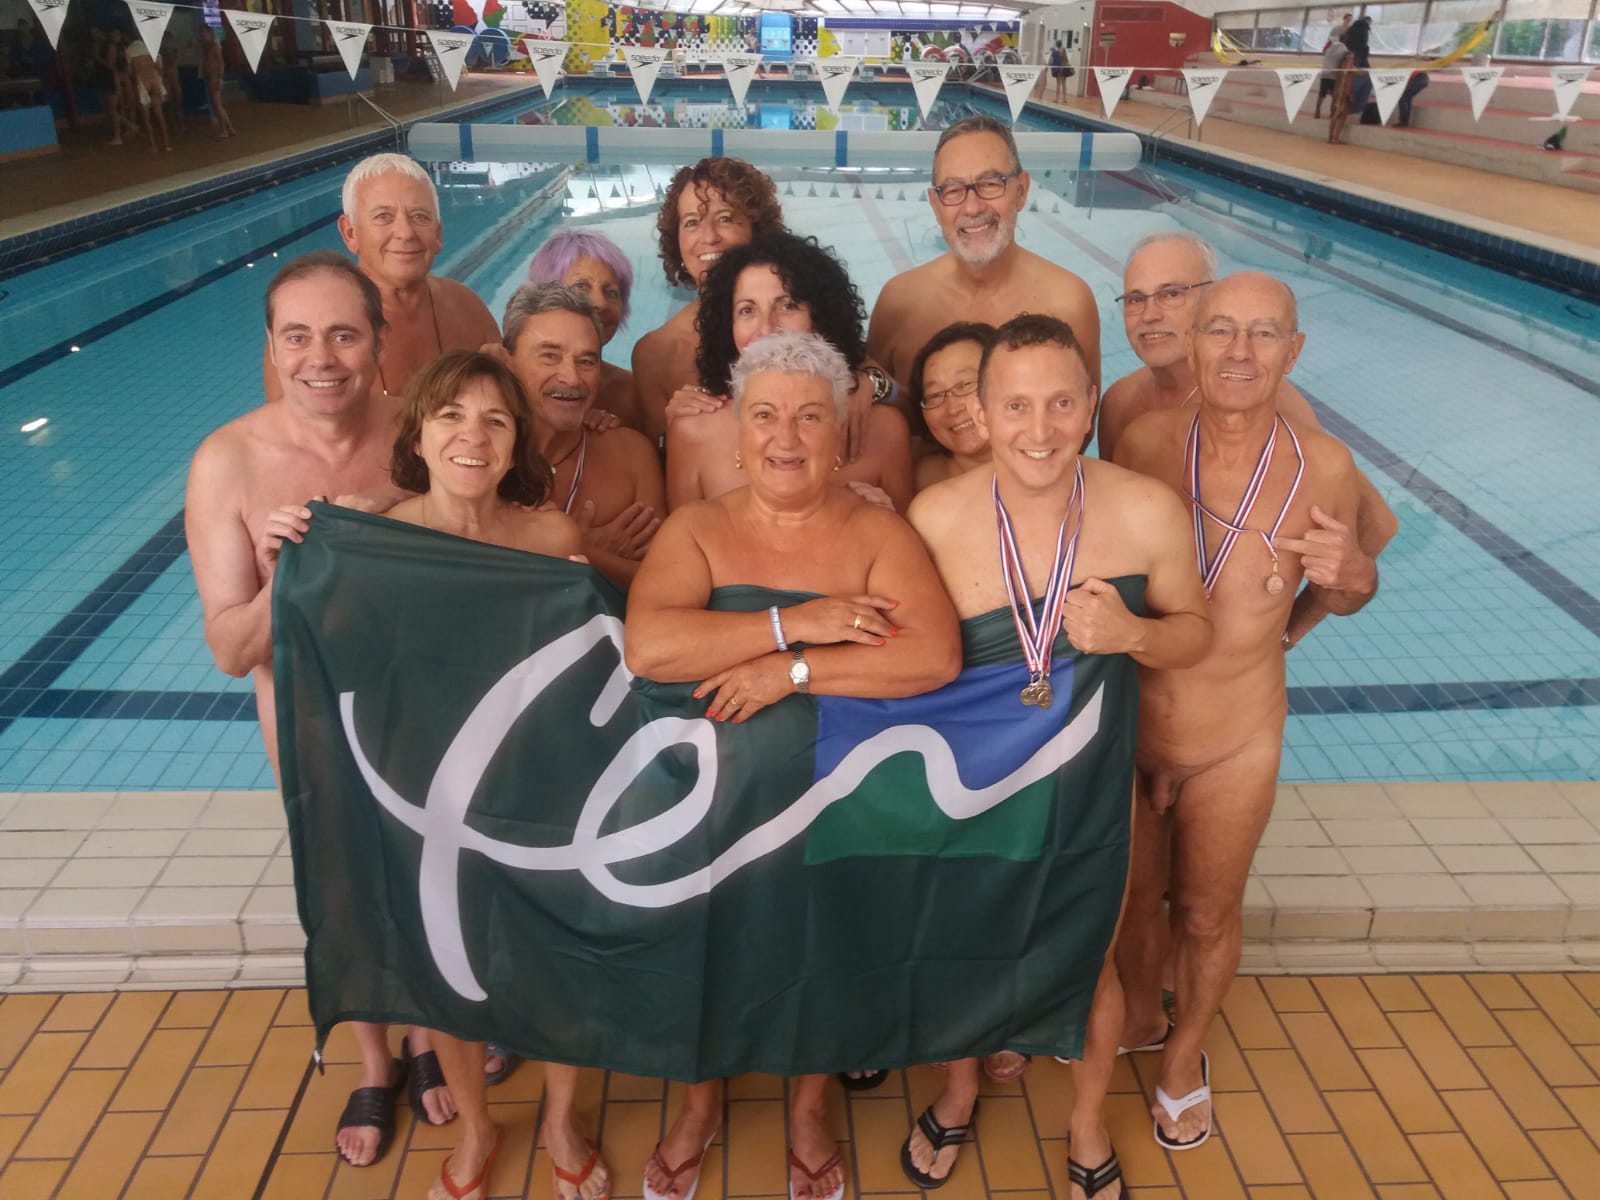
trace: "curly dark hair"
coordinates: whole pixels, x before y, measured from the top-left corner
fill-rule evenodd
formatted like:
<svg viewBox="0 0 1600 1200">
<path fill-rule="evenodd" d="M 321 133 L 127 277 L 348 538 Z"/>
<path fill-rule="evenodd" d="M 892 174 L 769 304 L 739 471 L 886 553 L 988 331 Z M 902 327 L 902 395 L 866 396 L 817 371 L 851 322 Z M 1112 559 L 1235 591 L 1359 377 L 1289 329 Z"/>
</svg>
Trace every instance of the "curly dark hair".
<svg viewBox="0 0 1600 1200">
<path fill-rule="evenodd" d="M 866 310 L 859 292 L 835 254 L 812 238 L 781 231 L 768 233 L 723 254 L 703 281 L 698 319 L 699 345 L 695 362 L 702 386 L 718 394 L 727 395 L 732 367 L 740 355 L 733 338 L 734 291 L 740 274 L 749 266 L 768 266 L 775 269 L 792 299 L 809 309 L 813 332 L 822 337 L 843 355 L 852 372 L 859 371 L 867 355 L 864 334 Z"/>
<path fill-rule="evenodd" d="M 534 437 L 531 405 L 521 384 L 509 367 L 496 357 L 474 350 L 452 350 L 438 357 L 412 377 L 405 390 L 399 430 L 394 447 L 391 474 L 395 485 L 418 494 L 430 488 L 430 474 L 417 449 L 423 422 L 453 401 L 472 380 L 488 379 L 498 388 L 514 420 L 515 432 L 510 468 L 499 483 L 498 494 L 504 499 L 526 506 L 542 504 L 549 494 L 552 470 L 539 451 Z"/>
<path fill-rule="evenodd" d="M 989 345 L 996 333 L 995 326 L 979 322 L 956 322 L 936 332 L 916 354 L 910 371 L 908 392 L 909 406 L 909 423 L 913 437 L 927 438 L 931 436 L 928 429 L 922 406 L 924 396 L 923 385 L 925 371 L 928 360 L 938 353 L 956 344 L 971 342 L 983 349 Z"/>
<path fill-rule="evenodd" d="M 684 189 L 692 185 L 703 200 L 708 189 L 717 192 L 749 221 L 755 235 L 785 228 L 776 186 L 767 174 L 741 159 L 726 157 L 708 157 L 676 171 L 667 188 L 657 218 L 660 256 L 669 286 L 693 283 L 693 277 L 683 264 L 679 246 L 679 202 Z"/>
</svg>

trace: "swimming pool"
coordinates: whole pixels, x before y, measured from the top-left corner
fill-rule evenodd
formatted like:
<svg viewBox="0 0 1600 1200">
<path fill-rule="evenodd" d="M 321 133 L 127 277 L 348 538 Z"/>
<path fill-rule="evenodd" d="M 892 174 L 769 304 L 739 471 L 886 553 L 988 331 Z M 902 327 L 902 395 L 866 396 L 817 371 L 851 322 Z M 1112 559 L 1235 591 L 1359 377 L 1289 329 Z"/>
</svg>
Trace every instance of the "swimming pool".
<svg viewBox="0 0 1600 1200">
<path fill-rule="evenodd" d="M 1401 533 L 1383 558 L 1383 591 L 1364 613 L 1326 623 L 1289 658 L 1292 705 L 1282 774 L 1287 782 L 1595 777 L 1600 767 L 1600 525 L 1592 498 L 1600 481 L 1600 387 L 1592 377 L 1600 315 L 1593 305 L 1183 167 L 1097 175 L 1065 162 L 1033 162 L 1034 198 L 1018 229 L 1023 244 L 1078 271 L 1101 298 L 1106 379 L 1136 367 L 1112 305 L 1126 249 L 1154 229 L 1188 227 L 1214 242 L 1226 269 L 1261 268 L 1295 287 L 1309 341 L 1294 376 L 1401 517 Z M 247 685 L 216 672 L 205 648 L 180 523 L 187 459 L 203 434 L 259 400 L 261 293 L 276 262 L 313 248 L 333 248 L 341 169 L 320 172 L 0 281 L 0 508 L 11 520 L 0 554 L 0 790 L 271 787 Z M 633 320 L 607 352 L 616 361 L 686 298 L 665 288 L 653 251 L 655 203 L 671 167 L 453 163 L 438 169 L 446 248 L 435 269 L 467 282 L 498 312 L 543 236 L 563 219 L 597 223 L 629 253 L 638 275 Z M 869 303 L 889 276 L 943 251 L 924 199 L 925 173 L 786 166 L 769 159 L 791 225 L 837 248 Z M 722 119 L 762 123 L 764 110 L 786 103 L 791 123 L 817 122 L 814 87 L 756 84 L 742 115 L 704 86 L 667 84 L 643 107 L 627 85 L 507 106 L 500 120 L 555 120 L 580 97 L 593 119 Z M 845 102 L 862 121 L 915 123 L 909 89 L 853 86 Z M 1004 101 L 975 88 L 947 87 L 935 123 L 978 110 L 1004 116 Z"/>
</svg>

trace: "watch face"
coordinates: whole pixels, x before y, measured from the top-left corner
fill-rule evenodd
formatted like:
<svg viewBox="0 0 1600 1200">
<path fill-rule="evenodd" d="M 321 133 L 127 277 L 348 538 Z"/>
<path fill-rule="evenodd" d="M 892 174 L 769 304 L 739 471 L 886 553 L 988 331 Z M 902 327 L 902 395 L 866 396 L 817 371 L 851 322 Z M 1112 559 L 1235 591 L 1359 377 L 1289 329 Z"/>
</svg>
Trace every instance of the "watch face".
<svg viewBox="0 0 1600 1200">
<path fill-rule="evenodd" d="M 791 665 L 789 673 L 792 682 L 798 687 L 805 685 L 809 680 L 809 665 L 804 659 L 796 659 Z"/>
</svg>

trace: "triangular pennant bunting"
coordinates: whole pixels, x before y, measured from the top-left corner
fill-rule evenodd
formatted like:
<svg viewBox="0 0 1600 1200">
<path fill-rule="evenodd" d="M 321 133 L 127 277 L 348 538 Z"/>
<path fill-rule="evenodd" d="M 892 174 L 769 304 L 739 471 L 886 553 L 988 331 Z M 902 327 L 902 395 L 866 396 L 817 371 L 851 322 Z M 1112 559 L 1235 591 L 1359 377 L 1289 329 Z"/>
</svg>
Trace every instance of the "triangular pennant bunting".
<svg viewBox="0 0 1600 1200">
<path fill-rule="evenodd" d="M 1412 69 L 1397 69 L 1381 70 L 1373 69 L 1368 72 L 1373 86 L 1373 98 L 1377 105 L 1381 124 L 1386 124 L 1395 110 L 1401 95 L 1412 74 Z"/>
<path fill-rule="evenodd" d="M 474 39 L 474 35 L 456 32 L 429 30 L 427 35 L 452 91 L 456 89 L 468 50 Z"/>
<path fill-rule="evenodd" d="M 1276 73 L 1280 80 L 1287 119 L 1291 123 L 1295 120 L 1313 83 L 1317 80 L 1319 73 L 1317 69 L 1291 68 L 1277 68 Z"/>
<path fill-rule="evenodd" d="M 53 49 L 58 49 L 59 35 L 65 19 L 67 8 L 67 0 L 29 0 L 30 6 Z"/>
<path fill-rule="evenodd" d="M 1043 68 L 1035 66 L 1000 66 L 999 71 L 1011 111 L 1011 117 L 1014 124 L 1017 120 L 1031 93 Z"/>
<path fill-rule="evenodd" d="M 152 57 L 160 56 L 162 39 L 173 12 L 173 5 L 152 0 L 128 0 L 128 5 L 136 26 L 138 38 L 144 42 Z"/>
<path fill-rule="evenodd" d="M 252 72 L 257 72 L 262 53 L 268 39 L 273 15 L 268 13 L 256 13 L 222 9 L 230 25 Z"/>
<path fill-rule="evenodd" d="M 1110 119 L 1115 108 L 1125 91 L 1132 68 L 1120 67 L 1094 67 L 1094 71 L 1099 89 L 1106 118 Z"/>
<path fill-rule="evenodd" d="M 1481 120 L 1489 99 L 1504 71 L 1505 67 L 1471 67 L 1462 69 L 1461 73 L 1468 90 L 1475 122 Z"/>
<path fill-rule="evenodd" d="M 624 47 L 623 53 L 639 95 L 641 104 L 647 104 L 661 64 L 669 57 L 669 50 L 654 48 Z"/>
<path fill-rule="evenodd" d="M 1185 78 L 1191 108 L 1197 126 L 1202 123 L 1228 72 L 1227 70 L 1185 68 L 1182 72 Z"/>
<path fill-rule="evenodd" d="M 1571 65 L 1552 67 L 1551 72 L 1555 97 L 1556 110 L 1555 117 L 1564 122 L 1572 119 L 1572 109 L 1593 67 Z"/>
<path fill-rule="evenodd" d="M 361 65 L 369 32 L 372 26 L 368 24 L 327 20 L 325 23 L 329 28 L 342 59 L 352 80 L 355 80 Z"/>
<path fill-rule="evenodd" d="M 725 78 L 729 85 L 735 105 L 743 106 L 750 84 L 762 60 L 759 54 L 730 53 L 722 56 L 720 60 L 722 64 Z"/>
<path fill-rule="evenodd" d="M 906 69 L 911 79 L 918 104 L 923 118 L 927 120 L 950 68 L 950 63 L 918 62 L 909 64 Z"/>
<path fill-rule="evenodd" d="M 837 109 L 861 60 L 859 56 L 835 56 L 829 58 L 815 60 L 815 67 L 824 90 L 827 107 Z"/>
<path fill-rule="evenodd" d="M 570 46 L 570 42 L 525 38 L 522 42 L 522 48 L 530 60 L 539 83 L 547 98 L 551 95 L 559 72 Z"/>
</svg>

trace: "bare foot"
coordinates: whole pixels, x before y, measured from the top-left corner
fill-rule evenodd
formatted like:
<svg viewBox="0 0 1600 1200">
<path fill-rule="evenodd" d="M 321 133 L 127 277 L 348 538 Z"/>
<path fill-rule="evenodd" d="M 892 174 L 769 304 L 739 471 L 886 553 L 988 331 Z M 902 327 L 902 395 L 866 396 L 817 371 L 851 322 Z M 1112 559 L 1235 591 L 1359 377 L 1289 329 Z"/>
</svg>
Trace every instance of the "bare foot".
<svg viewBox="0 0 1600 1200">
<path fill-rule="evenodd" d="M 381 1136 L 380 1130 L 373 1126 L 350 1126 L 337 1130 L 336 1145 L 339 1152 L 352 1166 L 363 1167 L 369 1165 L 375 1160 Z M 395 1086 L 393 1063 L 386 1062 L 382 1072 L 375 1070 L 364 1071 L 358 1087 L 382 1087 L 389 1088 Z"/>
<path fill-rule="evenodd" d="M 1169 1027 L 1164 1020 L 1158 1025 L 1153 1025 L 1147 1029 L 1140 1029 L 1125 1025 L 1123 1035 L 1122 1046 L 1130 1050 L 1134 1048 L 1153 1045 L 1162 1041 L 1168 1033 Z"/>
<path fill-rule="evenodd" d="M 487 1194 L 488 1170 L 499 1146 L 500 1133 L 492 1124 L 479 1134 L 464 1130 L 461 1141 L 446 1161 L 443 1169 L 453 1185 L 453 1190 L 447 1192 L 441 1181 L 436 1181 L 429 1192 L 429 1200 L 453 1200 L 458 1194 L 465 1200 L 475 1197 L 479 1200 Z M 460 1192 L 467 1184 L 481 1180 L 482 1186 L 465 1193 Z"/>
<path fill-rule="evenodd" d="M 558 1200 L 597 1200 L 609 1194 L 609 1173 L 605 1163 L 600 1160 L 597 1150 L 573 1123 L 554 1124 L 546 1120 L 543 1137 L 555 1169 L 554 1193 Z"/>
<path fill-rule="evenodd" d="M 680 1200 L 697 1174 L 693 1169 L 680 1170 L 676 1176 L 669 1178 L 668 1171 L 701 1156 L 720 1124 L 720 1095 L 715 1105 L 704 1107 L 686 1105 L 660 1144 L 657 1152 L 646 1164 L 644 1177 L 646 1185 L 652 1193 L 666 1197 L 670 1200 Z"/>
<path fill-rule="evenodd" d="M 791 1110 L 790 1131 L 791 1147 L 789 1169 L 790 1190 L 794 1200 L 825 1200 L 842 1189 L 845 1181 L 845 1170 L 838 1146 L 826 1128 L 826 1111 L 820 1104 L 813 1108 L 795 1108 Z"/>
<path fill-rule="evenodd" d="M 1210 1129 L 1212 1104 L 1206 1100 L 1185 1110 L 1176 1121 L 1169 1118 L 1164 1108 L 1158 1103 L 1153 1105 L 1151 1111 L 1163 1132 L 1171 1140 L 1182 1143 L 1194 1142 Z M 1188 1070 L 1174 1070 L 1169 1063 L 1164 1063 L 1160 1086 L 1170 1099 L 1179 1100 L 1202 1086 L 1204 1080 L 1199 1064 Z"/>
<path fill-rule="evenodd" d="M 1028 1064 L 1028 1057 L 1015 1051 L 1006 1050 L 984 1056 L 982 1063 L 983 1072 L 991 1080 L 997 1082 L 1008 1082 L 1016 1079 L 1024 1073 Z"/>
<path fill-rule="evenodd" d="M 929 1141 L 920 1126 L 914 1123 L 909 1140 L 911 1162 L 920 1173 L 942 1181 L 949 1176 L 961 1151 L 961 1143 L 946 1146 L 935 1154 Z M 934 1117 L 939 1125 L 947 1128 L 965 1125 L 971 1121 L 976 1099 L 966 1100 L 951 1097 L 947 1090 L 932 1105 Z"/>
</svg>

